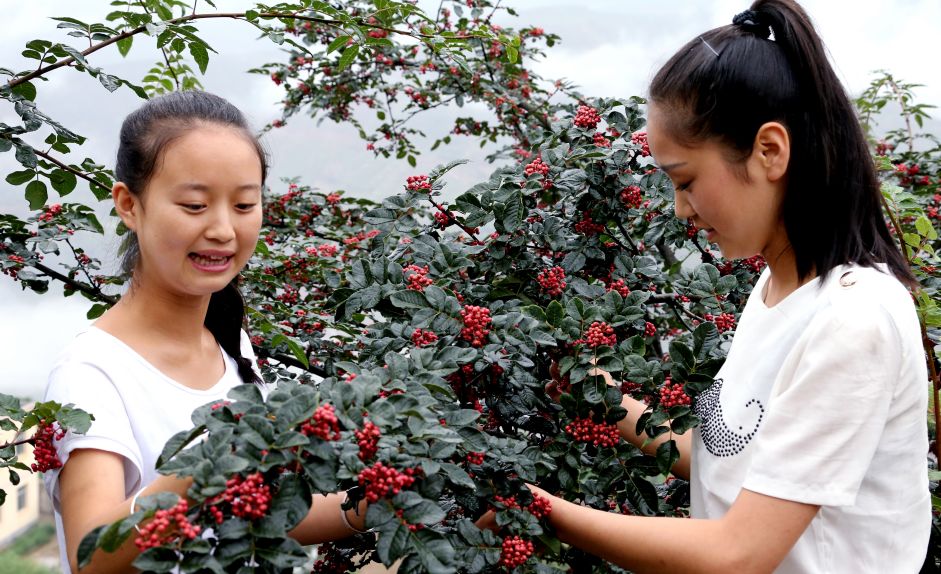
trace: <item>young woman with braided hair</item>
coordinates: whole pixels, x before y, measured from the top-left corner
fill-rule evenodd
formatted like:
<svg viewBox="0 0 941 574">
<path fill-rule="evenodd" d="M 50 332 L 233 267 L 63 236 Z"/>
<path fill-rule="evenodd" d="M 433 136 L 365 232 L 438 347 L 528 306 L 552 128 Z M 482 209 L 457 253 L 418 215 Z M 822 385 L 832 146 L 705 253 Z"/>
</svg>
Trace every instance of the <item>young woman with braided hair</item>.
<svg viewBox="0 0 941 574">
<path fill-rule="evenodd" d="M 673 472 L 691 479 L 692 519 L 621 516 L 551 498 L 553 510 L 550 519 L 562 540 L 636 572 L 914 573 L 923 565 L 932 513 L 927 482 L 926 369 L 917 316 L 907 287 L 915 283 L 884 222 L 875 170 L 853 108 L 805 11 L 793 0 L 758 0 L 729 25 L 707 31 L 681 48 L 654 77 L 649 94 L 648 142 L 658 165 L 674 182 L 676 215 L 703 229 L 728 259 L 762 254 L 768 262 L 746 305 L 728 356 L 714 383 L 694 404 L 702 426 L 676 440 L 682 455 Z M 625 397 L 628 417 L 619 424 L 622 436 L 651 454 L 666 437 L 648 442 L 633 431 L 645 405 Z"/>
<path fill-rule="evenodd" d="M 203 92 L 186 90 L 151 99 L 126 118 L 122 126 L 112 194 L 116 211 L 129 230 L 123 263 L 131 285 L 120 301 L 73 341 L 53 365 L 44 399 L 75 404 L 96 417 L 85 435 L 66 434 L 56 445 L 63 468 L 45 474 L 46 486 L 54 504 L 62 568 L 64 573 L 77 572 L 77 550 L 83 537 L 95 527 L 117 521 L 134 511 L 137 498 L 165 491 L 185 496 L 192 479 L 157 474 L 155 463 L 169 437 L 191 427 L 191 413 L 199 406 L 224 399 L 239 384 L 261 384 L 249 338 L 243 330 L 244 306 L 236 285 L 239 273 L 255 250 L 262 220 L 262 189 L 267 171 L 267 158 L 240 111 L 225 99 Z M 290 534 L 306 545 L 349 536 L 363 526 L 364 514 L 340 509 L 344 495 L 316 496 L 309 514 Z M 139 551 L 131 539 L 113 554 L 98 550 L 83 572 L 128 572 Z"/>
</svg>

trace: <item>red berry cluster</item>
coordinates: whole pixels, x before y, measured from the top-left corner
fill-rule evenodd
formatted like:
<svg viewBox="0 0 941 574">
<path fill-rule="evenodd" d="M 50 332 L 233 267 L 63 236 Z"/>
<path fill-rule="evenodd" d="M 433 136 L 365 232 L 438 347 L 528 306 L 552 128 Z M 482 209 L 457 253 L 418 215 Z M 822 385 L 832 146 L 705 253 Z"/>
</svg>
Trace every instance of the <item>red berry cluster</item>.
<svg viewBox="0 0 941 574">
<path fill-rule="evenodd" d="M 513 569 L 525 563 L 533 553 L 534 547 L 531 541 L 525 540 L 518 536 L 511 536 L 503 539 L 500 561 L 500 565 L 508 569 Z"/>
<path fill-rule="evenodd" d="M 728 313 L 723 313 L 717 316 L 714 316 L 710 314 L 705 314 L 704 317 L 707 321 L 711 321 L 715 323 L 720 333 L 735 329 L 736 321 L 734 314 Z"/>
<path fill-rule="evenodd" d="M 373 503 L 390 494 L 398 494 L 402 489 L 411 486 L 415 480 L 415 469 L 410 469 L 400 472 L 394 468 L 386 466 L 381 462 L 377 462 L 372 467 L 368 467 L 360 472 L 358 476 L 359 485 L 365 488 L 365 497 L 368 502 Z"/>
<path fill-rule="evenodd" d="M 654 324 L 650 322 L 646 322 L 645 325 L 645 335 L 648 336 L 652 336 L 656 335 L 656 328 Z"/>
<path fill-rule="evenodd" d="M 475 347 L 482 347 L 490 331 L 487 327 L 492 321 L 489 309 L 485 307 L 469 305 L 465 305 L 461 311 L 461 315 L 464 325 L 461 331 L 461 337 Z"/>
<path fill-rule="evenodd" d="M 606 289 L 608 291 L 615 291 L 619 293 L 622 297 L 626 297 L 630 294 L 630 290 L 627 285 L 624 279 L 618 279 L 609 283 Z"/>
<path fill-rule="evenodd" d="M 595 321 L 588 328 L 583 339 L 576 340 L 576 344 L 587 344 L 589 347 L 596 348 L 600 346 L 609 346 L 614 347 L 617 343 L 617 338 L 612 326 L 604 322 Z"/>
<path fill-rule="evenodd" d="M 424 528 L 424 524 L 414 524 L 410 523 L 405 519 L 404 514 L 404 509 L 397 509 L 395 514 L 402 524 L 405 525 L 410 532 L 414 532 L 420 530 Z"/>
<path fill-rule="evenodd" d="M 411 191 L 431 191 L 431 184 L 427 175 L 416 175 L 407 177 L 407 189 Z"/>
<path fill-rule="evenodd" d="M 607 148 L 611 147 L 611 142 L 607 138 L 603 132 L 596 132 L 593 136 L 593 142 L 595 146 Z"/>
<path fill-rule="evenodd" d="M 550 167 L 547 163 L 543 162 L 541 158 L 537 156 L 534 161 L 525 166 L 524 173 L 527 177 L 534 174 L 539 174 L 545 177 L 550 172 Z"/>
<path fill-rule="evenodd" d="M 632 185 L 626 187 L 621 191 L 620 196 L 622 203 L 631 208 L 638 208 L 641 206 L 643 199 L 640 186 Z"/>
<path fill-rule="evenodd" d="M 742 260 L 742 263 L 751 269 L 755 273 L 759 273 L 763 270 L 766 265 L 766 261 L 763 256 L 759 255 L 755 255 Z"/>
<path fill-rule="evenodd" d="M 542 519 L 549 516 L 552 510 L 551 501 L 537 494 L 534 494 L 534 500 L 530 505 L 526 507 L 526 510 L 532 514 L 538 519 Z"/>
<path fill-rule="evenodd" d="M 175 506 L 169 509 L 157 510 L 152 520 L 141 528 L 134 542 L 138 549 L 142 552 L 151 548 L 165 545 L 182 537 L 192 540 L 200 533 L 201 527 L 190 523 L 186 516 L 188 509 L 188 502 L 182 498 Z"/>
<path fill-rule="evenodd" d="M 420 266 L 412 264 L 405 267 L 403 271 L 406 275 L 407 285 L 407 289 L 423 292 L 425 287 L 432 284 L 433 280 L 427 276 L 429 270 L 429 266 Z"/>
<path fill-rule="evenodd" d="M 639 391 L 643 388 L 642 384 L 627 380 L 621 382 L 620 389 L 623 394 L 630 395 Z"/>
<path fill-rule="evenodd" d="M 450 215 L 446 211 L 439 208 L 440 209 L 433 214 L 435 222 L 438 228 L 444 229 L 450 225 L 452 219 Z"/>
<path fill-rule="evenodd" d="M 428 330 L 416 329 L 411 336 L 412 341 L 416 346 L 421 347 L 432 344 L 438 341 L 438 336 L 435 332 Z"/>
<path fill-rule="evenodd" d="M 54 204 L 49 206 L 45 207 L 43 213 L 38 217 L 39 221 L 48 222 L 50 221 L 63 210 L 61 204 Z"/>
<path fill-rule="evenodd" d="M 565 280 L 566 276 L 565 272 L 560 266 L 555 266 L 551 268 L 540 272 L 537 277 L 537 281 L 545 292 L 551 297 L 555 297 L 561 294 L 567 285 Z"/>
<path fill-rule="evenodd" d="M 574 125 L 581 128 L 595 129 L 601 118 L 597 111 L 592 107 L 584 105 L 580 105 L 577 110 L 574 120 Z"/>
<path fill-rule="evenodd" d="M 565 426 L 565 430 L 574 440 L 604 447 L 613 447 L 617 445 L 620 439 L 620 435 L 616 425 L 603 423 L 595 423 L 589 418 L 579 418 Z"/>
<path fill-rule="evenodd" d="M 687 221 L 686 228 L 687 237 L 691 239 L 695 237 L 699 233 L 699 228 L 691 221 Z"/>
<path fill-rule="evenodd" d="M 44 419 L 39 422 L 36 432 L 32 439 L 34 457 L 35 461 L 31 466 L 32 472 L 43 472 L 60 468 L 62 465 L 53 442 L 56 440 L 61 440 L 64 436 L 66 431 L 58 426 L 55 421 L 49 422 Z"/>
<path fill-rule="evenodd" d="M 326 441 L 338 440 L 340 436 L 339 422 L 333 406 L 329 404 L 325 404 L 318 407 L 310 418 L 301 425 L 300 432 L 306 436 L 316 436 Z"/>
<path fill-rule="evenodd" d="M 660 390 L 660 403 L 664 408 L 668 408 L 679 405 L 691 405 L 691 398 L 686 394 L 682 384 L 677 383 L 675 384 L 668 378 Z"/>
<path fill-rule="evenodd" d="M 223 515 L 216 505 L 226 502 L 230 504 L 233 515 L 250 520 L 259 519 L 265 516 L 268 510 L 272 497 L 270 490 L 261 473 L 257 472 L 246 477 L 237 475 L 229 479 L 226 483 L 226 491 L 209 501 L 209 509 L 215 518 L 216 522 L 222 524 Z"/>
<path fill-rule="evenodd" d="M 317 559 L 312 567 L 311 574 L 342 574 L 355 570 L 353 562 L 347 557 L 332 543 L 321 543 L 317 549 Z"/>
<path fill-rule="evenodd" d="M 589 236 L 600 234 L 605 231 L 605 226 L 599 223 L 595 223 L 592 218 L 590 213 L 585 212 L 582 219 L 574 225 L 574 230 L 579 233 Z"/>
<path fill-rule="evenodd" d="M 480 465 L 484 463 L 485 457 L 485 452 L 471 452 L 466 455 L 466 459 L 469 464 L 474 465 Z"/>
<path fill-rule="evenodd" d="M 371 459 L 378 452 L 378 442 L 381 436 L 381 432 L 377 425 L 370 421 L 366 421 L 362 429 L 353 431 L 359 447 L 359 458 L 364 461 Z"/>
<path fill-rule="evenodd" d="M 632 142 L 641 146 L 640 154 L 644 157 L 650 156 L 650 152 L 646 132 L 637 132 L 631 135 L 631 140 Z"/>
</svg>

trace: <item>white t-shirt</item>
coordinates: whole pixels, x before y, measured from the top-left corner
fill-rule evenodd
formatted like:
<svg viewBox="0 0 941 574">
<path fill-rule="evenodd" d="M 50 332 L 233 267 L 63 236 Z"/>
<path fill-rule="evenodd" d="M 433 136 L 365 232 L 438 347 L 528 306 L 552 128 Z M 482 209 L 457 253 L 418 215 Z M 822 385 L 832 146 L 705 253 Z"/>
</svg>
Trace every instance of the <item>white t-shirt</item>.
<svg viewBox="0 0 941 574">
<path fill-rule="evenodd" d="M 192 428 L 191 414 L 198 407 L 224 398 L 232 388 L 242 383 L 235 360 L 223 351 L 225 370 L 223 375 L 210 389 L 198 390 L 187 387 L 165 375 L 126 344 L 101 329 L 92 327 L 76 337 L 57 359 L 50 374 L 44 400 L 53 400 L 62 404 L 72 403 L 96 417 L 86 434 L 80 436 L 69 432 L 56 444 L 59 458 L 65 466 L 71 452 L 77 449 L 95 449 L 117 453 L 124 458 L 125 497 L 129 497 L 158 477 L 155 464 L 166 442 L 177 432 Z M 49 471 L 44 476 L 45 486 L 53 502 L 62 569 L 65 574 L 70 572 L 61 520 L 59 500 L 59 471 Z M 241 355 L 254 361 L 255 357 L 247 335 L 242 332 Z"/>
<path fill-rule="evenodd" d="M 703 422 L 693 433 L 691 497 L 693 518 L 719 518 L 727 512 L 742 488 L 778 498 L 822 506 L 819 512 L 776 571 L 780 574 L 891 573 L 909 574 L 919 571 L 925 557 L 930 532 L 931 508 L 927 477 L 927 373 L 918 320 L 910 294 L 894 276 L 869 267 L 845 266 L 834 269 L 821 288 L 819 278 L 812 280 L 769 309 L 761 299 L 770 272 L 764 270 L 746 304 L 728 356 L 713 385 L 697 399 L 696 410 Z"/>
</svg>

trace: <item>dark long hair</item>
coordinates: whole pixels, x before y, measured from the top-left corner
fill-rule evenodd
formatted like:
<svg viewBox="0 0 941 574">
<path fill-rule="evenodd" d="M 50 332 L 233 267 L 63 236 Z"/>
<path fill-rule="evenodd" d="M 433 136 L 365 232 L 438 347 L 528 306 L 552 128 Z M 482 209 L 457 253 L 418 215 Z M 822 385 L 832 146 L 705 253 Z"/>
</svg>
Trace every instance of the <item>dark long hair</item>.
<svg viewBox="0 0 941 574">
<path fill-rule="evenodd" d="M 127 117 L 122 125 L 115 169 L 116 180 L 124 183 L 132 194 L 140 196 L 144 193 L 166 147 L 175 140 L 200 125 L 211 124 L 233 128 L 242 134 L 255 147 L 262 169 L 262 185 L 266 178 L 268 166 L 265 152 L 252 133 L 244 116 L 237 108 L 223 98 L 201 91 L 172 92 L 150 100 Z M 242 356 L 240 347 L 244 316 L 244 303 L 238 288 L 238 275 L 223 289 L 212 294 L 204 323 L 227 354 L 236 360 L 240 377 L 244 383 L 262 383 L 254 370 L 251 360 Z M 131 277 L 140 257 L 138 238 L 133 231 L 128 231 L 122 247 L 122 271 Z"/>
<path fill-rule="evenodd" d="M 735 17 L 732 24 L 711 30 L 688 42 L 660 69 L 650 85 L 649 100 L 667 110 L 667 129 L 674 138 L 688 145 L 714 139 L 728 148 L 732 164 L 741 163 L 750 154 L 757 131 L 765 122 L 778 121 L 789 131 L 792 146 L 781 215 L 795 256 L 798 274 L 802 280 L 814 272 L 823 279 L 837 265 L 853 262 L 867 267 L 883 262 L 898 279 L 911 287 L 915 280 L 889 232 L 882 212 L 880 187 L 871 155 L 851 102 L 828 61 L 825 49 L 806 12 L 794 0 L 756 0 L 749 10 Z"/>
</svg>

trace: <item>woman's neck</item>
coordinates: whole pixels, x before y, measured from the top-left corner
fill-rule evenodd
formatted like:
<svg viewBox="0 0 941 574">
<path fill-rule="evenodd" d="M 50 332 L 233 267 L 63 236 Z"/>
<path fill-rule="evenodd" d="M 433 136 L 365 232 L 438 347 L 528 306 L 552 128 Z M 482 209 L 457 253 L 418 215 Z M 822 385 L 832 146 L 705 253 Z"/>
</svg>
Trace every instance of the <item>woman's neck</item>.
<svg viewBox="0 0 941 574">
<path fill-rule="evenodd" d="M 766 306 L 773 307 L 799 288 L 814 278 L 816 274 L 812 270 L 809 275 L 803 278 L 799 277 L 795 256 L 791 247 L 788 245 L 771 258 L 765 256 L 771 275 L 765 286 L 762 299 Z"/>
<path fill-rule="evenodd" d="M 105 320 L 103 326 L 107 331 L 108 323 L 117 322 L 116 327 L 132 328 L 137 332 L 176 342 L 185 348 L 199 349 L 204 342 L 206 331 L 204 323 L 211 296 L 197 297 L 176 295 L 139 284 L 133 284 L 111 311 L 99 321 Z"/>
</svg>

